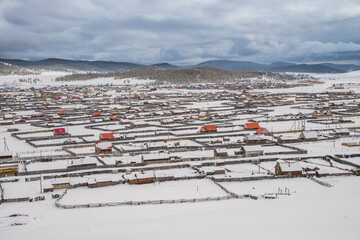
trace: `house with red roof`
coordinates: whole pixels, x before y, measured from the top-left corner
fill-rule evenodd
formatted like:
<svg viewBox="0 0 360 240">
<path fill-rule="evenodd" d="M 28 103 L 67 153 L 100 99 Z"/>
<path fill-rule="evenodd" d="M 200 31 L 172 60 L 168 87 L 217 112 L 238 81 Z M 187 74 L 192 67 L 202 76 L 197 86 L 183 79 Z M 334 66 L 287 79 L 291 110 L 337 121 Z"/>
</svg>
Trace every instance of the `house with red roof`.
<svg viewBox="0 0 360 240">
<path fill-rule="evenodd" d="M 249 123 L 245 123 L 245 129 L 250 130 L 256 130 L 260 127 L 259 124 L 260 123 L 254 122 L 247 122 Z"/>
<path fill-rule="evenodd" d="M 256 134 L 270 135 L 270 133 L 266 128 L 260 127 L 256 130 Z"/>
<path fill-rule="evenodd" d="M 58 128 L 54 129 L 54 134 L 57 135 L 62 135 L 66 134 L 66 132 L 65 128 Z"/>
<path fill-rule="evenodd" d="M 201 133 L 212 132 L 217 132 L 217 127 L 214 125 L 204 125 L 206 126 L 202 126 L 200 130 Z"/>
</svg>

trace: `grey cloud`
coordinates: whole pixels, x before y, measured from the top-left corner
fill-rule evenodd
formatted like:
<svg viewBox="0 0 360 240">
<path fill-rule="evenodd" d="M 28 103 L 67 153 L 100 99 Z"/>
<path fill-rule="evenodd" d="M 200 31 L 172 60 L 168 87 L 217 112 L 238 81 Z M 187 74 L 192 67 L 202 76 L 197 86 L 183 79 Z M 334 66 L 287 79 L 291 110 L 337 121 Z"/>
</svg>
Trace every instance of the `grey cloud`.
<svg viewBox="0 0 360 240">
<path fill-rule="evenodd" d="M 198 61 L 213 59 L 246 60 L 266 62 L 292 59 L 303 60 L 310 60 L 316 56 L 328 56 L 335 52 L 360 50 L 360 33 L 357 28 L 360 24 L 360 5 L 357 0 L 331 1 L 321 1 L 299 0 L 288 2 L 278 0 L 270 1 L 265 0 L 255 1 L 222 1 L 218 0 L 174 1 L 156 0 L 152 1 L 130 0 L 119 1 L 113 0 L 104 1 L 98 0 L 57 0 L 53 1 L 39 0 L 1 0 L 0 5 L 0 32 L 3 33 L 0 39 L 0 58 L 26 58 L 35 59 L 53 57 L 75 59 L 127 61 L 149 63 L 168 61 L 174 63 L 194 63 Z"/>
</svg>

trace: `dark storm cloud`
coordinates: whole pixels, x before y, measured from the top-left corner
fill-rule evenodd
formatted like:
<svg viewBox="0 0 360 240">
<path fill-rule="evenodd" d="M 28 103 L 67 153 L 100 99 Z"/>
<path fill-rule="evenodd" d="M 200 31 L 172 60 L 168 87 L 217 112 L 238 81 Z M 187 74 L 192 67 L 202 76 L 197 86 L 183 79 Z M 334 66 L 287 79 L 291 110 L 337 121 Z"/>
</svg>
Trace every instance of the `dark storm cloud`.
<svg viewBox="0 0 360 240">
<path fill-rule="evenodd" d="M 0 58 L 41 59 L 51 57 L 74 59 L 127 61 L 143 63 L 150 63 L 166 61 L 177 63 L 190 64 L 212 59 L 246 60 L 264 62 L 284 60 L 311 60 L 313 56 L 328 56 L 335 52 L 360 50 L 360 4 L 356 1 L 322 1 L 269 1 L 265 0 L 255 1 L 218 1 L 214 0 L 202 1 L 169 1 L 161 0 L 147 1 L 125 0 L 121 1 L 111 0 L 64 0 L 60 1 L 34 0 L 1 0 L 0 5 Z"/>
</svg>

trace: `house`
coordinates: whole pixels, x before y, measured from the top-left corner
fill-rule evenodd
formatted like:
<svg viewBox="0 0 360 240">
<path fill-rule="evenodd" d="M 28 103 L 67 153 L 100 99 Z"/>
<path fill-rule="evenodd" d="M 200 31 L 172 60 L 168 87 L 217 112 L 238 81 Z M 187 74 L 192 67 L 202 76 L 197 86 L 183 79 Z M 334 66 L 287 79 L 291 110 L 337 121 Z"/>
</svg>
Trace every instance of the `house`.
<svg viewBox="0 0 360 240">
<path fill-rule="evenodd" d="M 287 134 L 283 134 L 278 136 L 277 138 L 277 142 L 280 143 L 284 143 L 297 142 L 299 141 L 299 137 L 298 133 L 289 133 Z"/>
<path fill-rule="evenodd" d="M 67 111 L 65 110 L 59 110 L 58 113 L 58 115 L 67 115 Z"/>
<path fill-rule="evenodd" d="M 52 185 L 54 190 L 57 189 L 66 189 L 70 187 L 70 180 L 67 178 L 58 178 L 52 181 Z"/>
<path fill-rule="evenodd" d="M 91 188 L 102 187 L 109 186 L 113 185 L 113 182 L 111 178 L 109 177 L 101 177 L 103 178 L 90 179 L 88 182 L 88 187 Z"/>
<path fill-rule="evenodd" d="M 54 134 L 57 135 L 62 135 L 66 134 L 66 132 L 65 128 L 55 128 L 54 130 Z"/>
<path fill-rule="evenodd" d="M 244 142 L 248 144 L 263 144 L 267 142 L 267 140 L 258 135 L 246 135 L 244 138 Z"/>
<path fill-rule="evenodd" d="M 299 163 L 298 162 L 282 161 L 278 161 L 275 167 L 275 175 L 301 175 L 302 173 L 302 169 Z"/>
<path fill-rule="evenodd" d="M 144 121 L 130 121 L 129 124 L 130 122 L 130 127 L 134 128 L 141 127 L 147 127 L 148 125 L 149 124 Z"/>
<path fill-rule="evenodd" d="M 215 132 L 217 132 L 217 127 L 214 125 L 204 125 L 206 126 L 202 126 L 200 130 L 200 133 Z"/>
<path fill-rule="evenodd" d="M 112 146 L 111 142 L 100 142 L 100 141 L 95 143 L 95 152 L 98 154 L 111 154 L 112 152 Z"/>
<path fill-rule="evenodd" d="M 223 157 L 228 156 L 228 154 L 227 149 L 215 149 L 214 152 L 214 156 L 217 157 Z"/>
<path fill-rule="evenodd" d="M 120 136 L 118 132 L 113 132 L 111 133 L 101 133 L 100 136 L 100 140 L 113 140 L 117 138 L 120 138 Z"/>
<path fill-rule="evenodd" d="M 206 175 L 212 175 L 225 174 L 225 168 L 221 167 L 203 167 L 198 170 Z"/>
<path fill-rule="evenodd" d="M 134 172 L 136 173 L 131 173 L 130 176 L 124 176 L 128 179 L 128 183 L 131 184 L 141 184 L 154 183 L 155 181 L 155 177 L 154 173 L 150 172 Z"/>
<path fill-rule="evenodd" d="M 256 134 L 262 134 L 267 136 L 271 134 L 270 133 L 266 128 L 260 127 L 256 130 Z"/>
<path fill-rule="evenodd" d="M 319 111 L 315 111 L 311 113 L 311 117 L 316 117 L 314 118 L 320 117 L 324 117 L 333 116 L 333 115 L 330 111 L 326 110 L 317 110 Z"/>
<path fill-rule="evenodd" d="M 97 111 L 95 112 L 93 112 L 93 116 L 101 116 L 101 113 Z"/>
<path fill-rule="evenodd" d="M 299 140 L 306 141 L 311 141 L 318 140 L 318 134 L 314 131 L 303 131 L 305 132 L 301 132 L 301 134 L 299 136 Z"/>
<path fill-rule="evenodd" d="M 260 147 L 262 146 L 242 146 L 241 149 L 241 153 L 245 155 L 245 157 L 252 157 L 264 155 L 264 150 Z"/>
<path fill-rule="evenodd" d="M 144 163 L 162 162 L 165 162 L 173 160 L 178 158 L 179 157 L 168 154 L 164 153 L 160 153 L 158 154 L 150 154 L 142 155 L 141 160 Z"/>
<path fill-rule="evenodd" d="M 247 122 L 249 123 L 245 123 L 245 129 L 248 130 L 256 130 L 260 127 L 259 124 L 260 123 L 254 122 Z"/>
</svg>

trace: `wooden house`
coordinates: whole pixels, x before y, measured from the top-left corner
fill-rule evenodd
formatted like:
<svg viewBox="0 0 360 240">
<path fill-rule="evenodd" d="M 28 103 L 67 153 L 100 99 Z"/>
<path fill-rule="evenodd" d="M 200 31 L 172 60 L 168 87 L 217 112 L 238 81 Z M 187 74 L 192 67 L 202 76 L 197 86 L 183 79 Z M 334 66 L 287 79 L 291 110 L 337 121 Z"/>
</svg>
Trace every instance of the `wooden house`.
<svg viewBox="0 0 360 240">
<path fill-rule="evenodd" d="M 200 130 L 200 133 L 217 132 L 217 127 L 214 125 L 204 125 L 206 126 L 202 126 Z"/>
<path fill-rule="evenodd" d="M 298 162 L 282 161 L 278 161 L 275 167 L 275 174 L 278 175 L 301 175 L 302 173 L 302 169 L 299 163 Z"/>
<path fill-rule="evenodd" d="M 228 152 L 227 149 L 215 149 L 214 152 L 214 156 L 217 157 L 224 157 L 228 156 Z"/>
<path fill-rule="evenodd" d="M 95 152 L 98 154 L 111 154 L 112 152 L 112 146 L 111 142 L 96 142 L 95 145 Z"/>
<path fill-rule="evenodd" d="M 330 112 L 332 111 L 326 110 L 317 110 L 311 113 L 311 117 L 316 117 L 314 118 L 321 117 L 327 117 L 332 116 L 334 115 Z"/>
<path fill-rule="evenodd" d="M 258 135 L 246 135 L 244 138 L 244 142 L 248 144 L 263 144 L 267 142 L 267 140 L 262 137 Z"/>
<path fill-rule="evenodd" d="M 155 177 L 153 173 L 149 172 L 136 172 L 134 173 L 133 173 L 129 176 L 124 176 L 128 179 L 128 183 L 131 184 L 143 184 L 154 183 L 155 181 Z"/>
<path fill-rule="evenodd" d="M 264 155 L 264 150 L 260 147 L 262 146 L 242 146 L 241 149 L 242 154 L 246 155 L 244 156 L 247 157 L 252 157 Z"/>
<path fill-rule="evenodd" d="M 301 134 L 299 136 L 299 140 L 306 141 L 311 141 L 318 140 L 318 134 L 314 131 L 303 131 L 305 132 L 301 132 Z"/>
<path fill-rule="evenodd" d="M 98 111 L 94 112 L 93 111 L 93 116 L 101 116 L 101 113 Z"/>
<path fill-rule="evenodd" d="M 59 189 L 66 189 L 70 187 L 70 180 L 66 178 L 59 178 L 54 180 L 53 179 L 52 185 L 54 190 Z"/>
<path fill-rule="evenodd" d="M 113 183 L 112 179 L 109 177 L 104 177 L 102 178 L 90 179 L 88 182 L 88 187 L 91 188 L 103 187 L 107 186 L 111 186 Z"/>
</svg>

